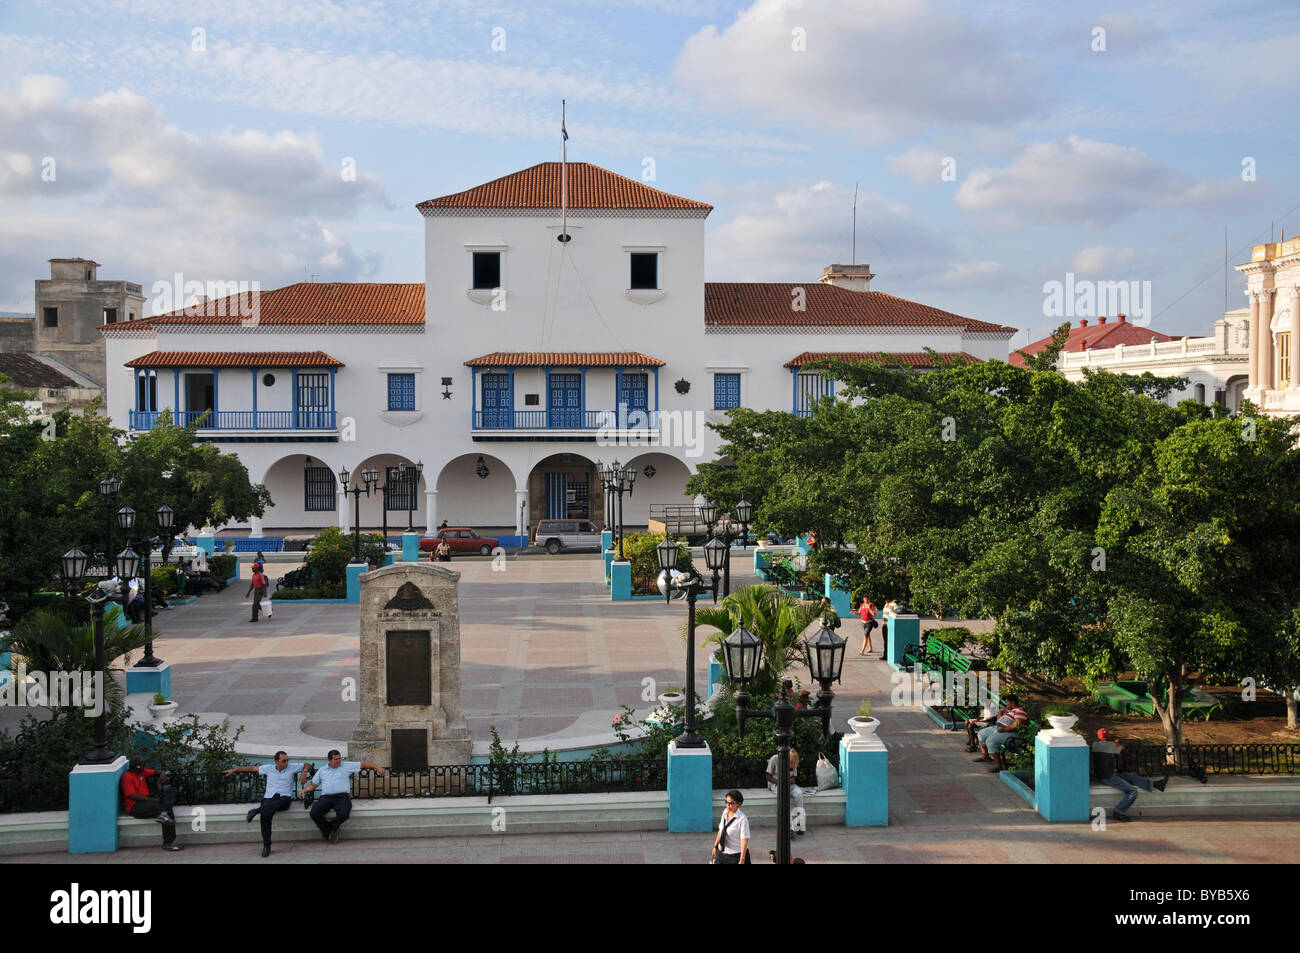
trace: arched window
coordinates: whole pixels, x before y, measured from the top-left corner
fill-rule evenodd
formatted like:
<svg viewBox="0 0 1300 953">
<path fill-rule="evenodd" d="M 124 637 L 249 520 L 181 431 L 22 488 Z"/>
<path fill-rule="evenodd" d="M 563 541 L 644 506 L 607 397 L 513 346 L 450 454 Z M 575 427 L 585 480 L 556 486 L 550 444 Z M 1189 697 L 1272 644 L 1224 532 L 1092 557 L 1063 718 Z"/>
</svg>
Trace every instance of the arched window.
<svg viewBox="0 0 1300 953">
<path fill-rule="evenodd" d="M 1197 383 L 1194 387 L 1194 396 L 1196 401 L 1201 404 L 1205 404 L 1206 388 L 1203 383 Z"/>
</svg>

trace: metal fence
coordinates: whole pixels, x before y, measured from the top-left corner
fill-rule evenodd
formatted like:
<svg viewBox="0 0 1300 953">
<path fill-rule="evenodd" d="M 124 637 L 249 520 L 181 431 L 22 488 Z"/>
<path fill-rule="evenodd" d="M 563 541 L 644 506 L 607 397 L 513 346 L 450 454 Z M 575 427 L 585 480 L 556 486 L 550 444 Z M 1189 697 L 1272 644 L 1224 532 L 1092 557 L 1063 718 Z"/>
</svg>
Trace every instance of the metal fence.
<svg viewBox="0 0 1300 953">
<path fill-rule="evenodd" d="M 4 814 L 68 810 L 69 777 L 65 774 L 47 779 L 0 779 L 0 814 Z"/>
<path fill-rule="evenodd" d="M 1139 744 L 1125 745 L 1122 757 L 1125 769 L 1145 775 L 1176 774 L 1202 778 L 1208 774 L 1240 775 L 1245 774 L 1292 775 L 1297 773 L 1297 764 L 1300 760 L 1300 744 L 1184 744 L 1179 746 Z"/>
</svg>

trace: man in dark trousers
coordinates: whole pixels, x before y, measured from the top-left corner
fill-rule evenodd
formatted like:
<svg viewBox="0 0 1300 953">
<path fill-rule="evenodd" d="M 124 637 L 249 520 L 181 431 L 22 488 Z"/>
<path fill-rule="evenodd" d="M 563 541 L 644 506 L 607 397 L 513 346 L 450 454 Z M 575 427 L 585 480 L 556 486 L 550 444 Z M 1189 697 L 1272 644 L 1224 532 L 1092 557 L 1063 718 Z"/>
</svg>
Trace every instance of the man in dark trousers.
<svg viewBox="0 0 1300 953">
<path fill-rule="evenodd" d="M 122 789 L 127 815 L 142 819 L 153 819 L 162 825 L 164 850 L 173 851 L 183 850 L 183 846 L 175 843 L 176 831 L 172 810 L 177 798 L 177 789 L 166 785 L 165 773 L 144 766 L 144 757 L 135 754 L 130 760 L 129 767 L 122 777 Z M 156 775 L 160 794 L 156 796 L 149 793 L 148 779 Z"/>
<path fill-rule="evenodd" d="M 328 842 L 335 845 L 338 841 L 339 830 L 351 813 L 350 782 L 351 776 L 362 770 L 374 770 L 382 777 L 386 773 L 383 768 L 368 762 L 343 762 L 340 751 L 335 749 L 328 752 L 328 767 L 318 769 L 311 782 L 302 788 L 303 796 L 319 787 L 322 793 L 311 809 L 310 815 Z M 336 813 L 335 819 L 329 822 L 324 816 L 332 810 Z M 305 771 L 300 779 L 306 783 Z"/>
<path fill-rule="evenodd" d="M 246 598 L 250 592 L 253 597 L 251 622 L 258 622 L 262 600 L 267 594 L 267 578 L 260 568 L 255 568 L 250 581 L 250 586 Z"/>
<path fill-rule="evenodd" d="M 275 753 L 273 765 L 250 765 L 225 771 L 226 777 L 236 773 L 257 773 L 265 776 L 265 790 L 260 806 L 249 810 L 245 819 L 250 823 L 260 815 L 263 845 L 262 857 L 267 857 L 271 851 L 271 841 L 272 821 L 275 813 L 290 808 L 295 798 L 293 787 L 293 776 L 303 771 L 303 762 L 291 762 L 286 752 L 282 750 Z"/>
<path fill-rule="evenodd" d="M 1153 789 L 1163 793 L 1168 782 L 1167 776 L 1153 782 L 1133 772 L 1120 771 L 1123 747 L 1106 728 L 1097 731 L 1098 741 L 1091 743 L 1093 770 L 1097 780 L 1124 793 L 1123 797 L 1112 813 L 1115 820 L 1128 821 L 1132 818 L 1126 813 L 1138 797 L 1139 789 L 1149 791 Z"/>
</svg>

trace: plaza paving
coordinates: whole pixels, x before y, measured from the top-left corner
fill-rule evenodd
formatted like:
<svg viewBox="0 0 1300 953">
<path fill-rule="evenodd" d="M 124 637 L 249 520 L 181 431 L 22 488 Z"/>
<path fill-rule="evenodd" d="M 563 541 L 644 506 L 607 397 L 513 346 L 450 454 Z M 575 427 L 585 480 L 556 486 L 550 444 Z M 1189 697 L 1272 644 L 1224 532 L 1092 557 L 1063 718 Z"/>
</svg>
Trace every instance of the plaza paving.
<svg viewBox="0 0 1300 953">
<path fill-rule="evenodd" d="M 863 698 L 870 698 L 890 753 L 890 827 L 871 829 L 815 826 L 795 843 L 795 855 L 812 862 L 928 863 L 941 862 L 1227 863 L 1292 862 L 1300 852 L 1300 817 L 1151 817 L 1097 831 L 1087 824 L 1049 825 L 995 775 L 971 761 L 953 733 L 941 731 L 920 709 L 890 707 L 890 669 L 877 659 L 859 659 L 860 624 L 847 619 L 843 630 L 850 638 L 842 685 L 836 686 L 837 729 Z M 508 743 L 516 738 L 555 743 L 608 731 L 609 719 L 623 702 L 643 710 L 642 678 L 681 683 L 685 605 L 656 602 L 612 603 L 600 578 L 600 564 L 592 557 L 523 557 L 494 572 L 490 560 L 468 559 L 451 564 L 460 573 L 465 707 L 476 741 L 484 741 L 494 723 Z M 355 722 L 351 702 L 342 702 L 341 678 L 357 676 L 358 618 L 356 605 L 277 603 L 273 620 L 250 624 L 244 583 L 157 617 L 166 634 L 158 652 L 175 666 L 174 695 L 190 710 L 230 713 L 232 724 L 270 719 L 296 724 L 321 739 L 347 739 Z M 712 836 L 653 832 L 491 835 L 400 839 L 348 839 L 346 827 L 340 845 L 286 841 L 264 862 L 255 830 L 246 844 L 199 845 L 175 855 L 153 848 L 129 848 L 112 855 L 33 854 L 5 857 L 6 862 L 95 863 L 360 863 L 373 862 L 584 863 L 684 863 L 705 861 Z M 775 842 L 771 825 L 757 828 L 752 849 L 761 862 Z M 743 572 L 732 580 L 742 585 L 754 578 Z M 1194 783 L 1177 777 L 1171 785 Z"/>
</svg>

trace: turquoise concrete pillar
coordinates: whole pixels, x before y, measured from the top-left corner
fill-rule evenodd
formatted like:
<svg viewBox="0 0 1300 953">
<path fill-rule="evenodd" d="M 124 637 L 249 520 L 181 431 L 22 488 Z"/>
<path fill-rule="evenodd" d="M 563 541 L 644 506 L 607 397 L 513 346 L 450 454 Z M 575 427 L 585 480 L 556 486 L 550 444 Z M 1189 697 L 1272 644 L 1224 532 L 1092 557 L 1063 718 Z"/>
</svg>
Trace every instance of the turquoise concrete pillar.
<svg viewBox="0 0 1300 953">
<path fill-rule="evenodd" d="M 118 848 L 118 821 L 120 798 L 120 780 L 127 767 L 127 757 L 119 756 L 112 763 L 100 765 L 77 765 L 69 774 L 69 816 L 68 820 L 69 852 L 73 854 L 115 852 Z"/>
<path fill-rule="evenodd" d="M 161 692 L 168 700 L 172 700 L 170 664 L 163 662 L 160 666 L 148 668 L 133 666 L 127 669 L 126 675 L 127 694 L 135 694 L 146 693 L 152 695 Z"/>
<path fill-rule="evenodd" d="M 895 615 L 888 621 L 887 660 L 896 670 L 904 665 L 903 655 L 907 647 L 920 642 L 920 621 L 918 616 L 913 613 L 903 615 Z"/>
<path fill-rule="evenodd" d="M 840 743 L 840 766 L 841 784 L 846 794 L 845 827 L 888 826 L 888 752 L 881 740 L 874 735 L 863 737 L 850 733 L 843 736 Z"/>
<path fill-rule="evenodd" d="M 763 579 L 767 579 L 766 571 L 769 564 L 771 555 L 770 551 L 763 549 L 755 549 L 753 556 L 753 569 L 755 574 Z"/>
<path fill-rule="evenodd" d="M 603 553 L 604 577 L 604 581 L 606 585 L 610 585 L 611 581 L 611 566 L 616 554 L 615 550 L 611 549 L 606 549 Z"/>
<path fill-rule="evenodd" d="M 1047 820 L 1053 822 L 1087 822 L 1090 818 L 1089 748 L 1084 738 L 1074 731 L 1041 730 L 1035 739 L 1035 791 L 1038 812 Z"/>
<path fill-rule="evenodd" d="M 632 570 L 630 561 L 614 561 L 610 563 L 611 575 L 611 599 L 615 601 L 626 601 L 632 599 Z"/>
<path fill-rule="evenodd" d="M 402 536 L 402 562 L 417 562 L 420 554 L 419 545 L 420 534 L 413 532 L 405 532 Z"/>
<path fill-rule="evenodd" d="M 226 579 L 227 584 L 239 581 L 241 566 L 241 558 L 239 555 L 235 555 L 235 562 L 232 575 Z"/>
<path fill-rule="evenodd" d="M 194 538 L 196 547 L 204 551 L 210 556 L 215 553 L 215 545 L 216 541 L 215 536 L 207 535 L 200 535 Z"/>
<path fill-rule="evenodd" d="M 381 563 L 381 567 L 392 565 L 398 561 L 398 553 L 394 552 L 386 552 L 384 557 Z"/>
<path fill-rule="evenodd" d="M 709 747 L 678 749 L 675 738 L 668 746 L 668 759 L 669 831 L 676 833 L 695 832 L 699 833 L 711 831 L 713 827 L 712 755 Z"/>
<path fill-rule="evenodd" d="M 369 571 L 369 567 L 364 564 L 348 564 L 346 568 L 346 601 L 356 603 L 360 602 L 360 575 Z"/>
<path fill-rule="evenodd" d="M 12 662 L 11 653 L 4 652 L 0 654 L 0 686 L 13 679 L 12 670 Z"/>
<path fill-rule="evenodd" d="M 709 657 L 708 664 L 708 696 L 711 697 L 715 687 L 726 680 L 725 667 L 719 654 L 715 653 Z"/>
<path fill-rule="evenodd" d="M 836 587 L 831 574 L 824 574 L 824 596 L 831 600 L 832 607 L 842 619 L 851 615 L 850 601 L 850 594 Z"/>
<path fill-rule="evenodd" d="M 810 550 L 807 544 L 807 535 L 797 537 L 793 548 L 795 552 L 800 555 L 805 555 L 809 554 Z"/>
<path fill-rule="evenodd" d="M 612 548 L 613 544 L 613 531 L 608 529 L 602 531 L 601 538 L 601 549 L 602 553 Z"/>
</svg>

